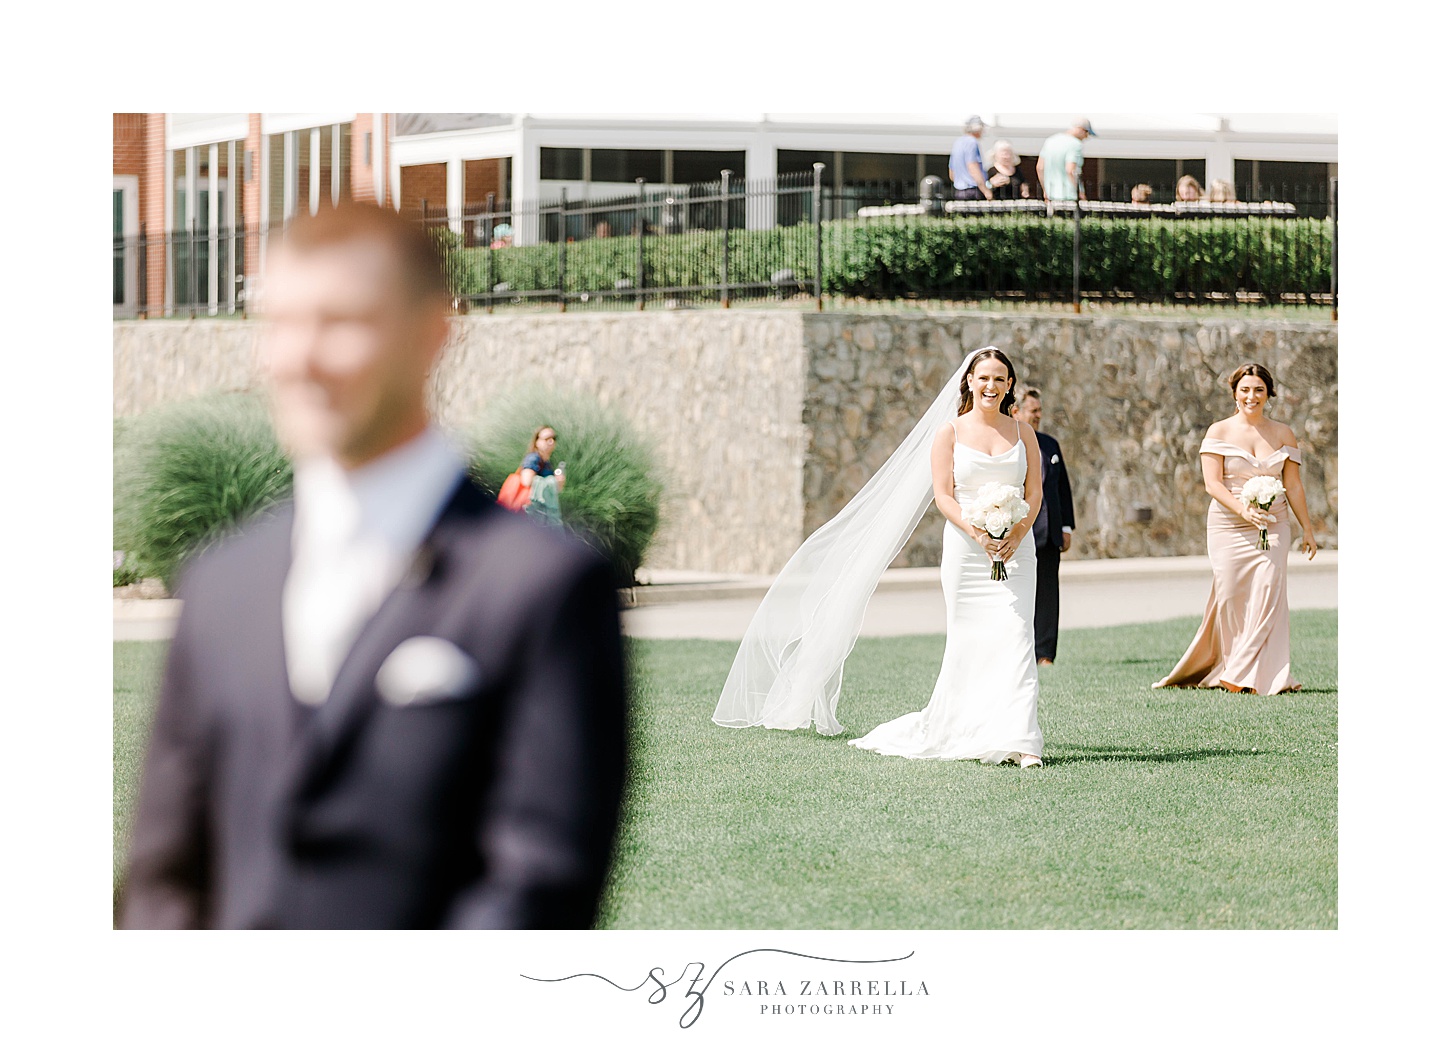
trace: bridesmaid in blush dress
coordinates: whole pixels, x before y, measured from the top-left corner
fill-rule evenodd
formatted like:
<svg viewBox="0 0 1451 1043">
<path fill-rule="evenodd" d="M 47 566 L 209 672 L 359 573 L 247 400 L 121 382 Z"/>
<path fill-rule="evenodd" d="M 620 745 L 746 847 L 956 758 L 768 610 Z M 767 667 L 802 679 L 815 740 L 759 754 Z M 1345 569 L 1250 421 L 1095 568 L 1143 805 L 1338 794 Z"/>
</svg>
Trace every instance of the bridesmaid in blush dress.
<svg viewBox="0 0 1451 1043">
<path fill-rule="evenodd" d="M 1207 522 L 1207 538 L 1213 581 L 1203 621 L 1188 650 L 1171 672 L 1152 687 L 1220 687 L 1228 690 L 1270 694 L 1301 688 L 1291 673 L 1286 573 L 1290 539 L 1289 514 L 1292 510 L 1303 531 L 1303 549 L 1311 559 L 1317 550 L 1300 475 L 1301 454 L 1291 428 L 1264 415 L 1264 406 L 1275 394 L 1273 377 L 1262 365 L 1245 364 L 1228 381 L 1235 398 L 1236 414 L 1210 426 L 1199 450 L 1205 487 L 1211 498 Z M 1242 503 L 1237 495 L 1247 480 L 1260 474 L 1279 478 L 1287 491 L 1266 511 Z M 1257 549 L 1260 529 L 1268 530 L 1269 550 Z"/>
</svg>

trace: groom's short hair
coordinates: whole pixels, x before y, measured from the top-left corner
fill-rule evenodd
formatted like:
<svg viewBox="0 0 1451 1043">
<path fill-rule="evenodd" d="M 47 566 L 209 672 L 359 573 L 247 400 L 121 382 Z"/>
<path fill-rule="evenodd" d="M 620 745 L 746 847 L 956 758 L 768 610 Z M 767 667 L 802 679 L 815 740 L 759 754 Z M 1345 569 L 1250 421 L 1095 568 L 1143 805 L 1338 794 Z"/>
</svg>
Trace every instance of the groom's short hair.
<svg viewBox="0 0 1451 1043">
<path fill-rule="evenodd" d="M 1026 386 L 1018 390 L 1018 395 L 1022 397 L 1032 397 L 1038 399 L 1041 404 L 1042 399 L 1042 395 L 1039 388 L 1035 386 Z"/>
<path fill-rule="evenodd" d="M 436 241 L 417 224 L 392 210 L 368 204 L 345 202 L 336 206 L 320 208 L 316 214 L 306 213 L 295 218 L 281 231 L 277 245 L 303 256 L 315 249 L 364 240 L 372 240 L 384 246 L 397 263 L 402 282 L 415 302 L 440 298 L 447 303 L 451 298 L 443 256 Z"/>
</svg>

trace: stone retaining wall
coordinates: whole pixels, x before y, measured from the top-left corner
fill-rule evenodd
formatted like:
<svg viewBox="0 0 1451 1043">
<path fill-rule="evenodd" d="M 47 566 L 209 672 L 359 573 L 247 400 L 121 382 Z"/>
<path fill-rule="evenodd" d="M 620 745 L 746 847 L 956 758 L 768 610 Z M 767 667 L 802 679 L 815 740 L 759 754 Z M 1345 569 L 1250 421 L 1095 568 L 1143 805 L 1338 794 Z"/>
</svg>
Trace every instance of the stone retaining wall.
<svg viewBox="0 0 1451 1043">
<path fill-rule="evenodd" d="M 1321 546 L 1336 547 L 1338 490 L 1337 329 L 1332 324 L 1216 319 L 901 315 L 837 314 L 805 317 L 810 377 L 803 414 L 810 436 L 803 477 L 807 532 L 829 519 L 889 455 L 968 353 L 991 343 L 1012 358 L 1020 383 L 1042 388 L 1043 430 L 1060 440 L 1073 487 L 1077 529 L 1072 553 L 1090 558 L 1204 554 L 1206 497 L 1197 449 L 1208 425 L 1234 412 L 1226 378 L 1243 362 L 1260 362 L 1275 375 L 1278 393 L 1266 412 L 1293 427 L 1304 455 L 1303 480 Z M 931 508 L 896 564 L 927 565 L 939 562 L 942 518 Z"/>
<path fill-rule="evenodd" d="M 543 381 L 590 394 L 619 409 L 652 441 L 667 481 L 662 523 L 646 560 L 653 567 L 748 573 L 774 571 L 787 560 L 802 538 L 804 508 L 801 474 L 807 436 L 801 412 L 805 383 L 800 314 L 785 312 L 753 313 L 703 310 L 658 314 L 590 314 L 542 316 L 469 316 L 455 320 L 455 339 L 435 381 L 437 414 L 448 425 L 466 429 L 486 409 L 490 399 L 515 385 Z"/>
<path fill-rule="evenodd" d="M 1044 429 L 1063 443 L 1079 515 L 1074 557 L 1160 556 L 1203 553 L 1205 506 L 1197 450 L 1204 428 L 1233 409 L 1225 378 L 1242 361 L 1259 361 L 1275 374 L 1279 392 L 1268 413 L 1294 427 L 1305 455 L 1304 480 L 1321 545 L 1337 546 L 1337 331 L 1334 325 L 1242 319 L 1152 319 L 901 313 L 888 314 L 691 310 L 678 312 L 468 316 L 453 320 L 454 337 L 434 382 L 435 407 L 446 426 L 467 429 L 495 397 L 522 383 L 544 381 L 594 395 L 622 410 L 655 445 L 669 487 L 662 526 L 646 561 L 653 567 L 754 573 L 777 571 L 806 535 L 835 513 L 890 454 L 967 353 L 991 342 L 1013 358 L 1021 381 L 1044 389 Z M 114 323 L 115 413 L 127 415 L 206 391 L 255 387 L 253 322 L 201 320 Z M 897 563 L 926 566 L 939 560 L 941 519 L 931 509 Z"/>
<path fill-rule="evenodd" d="M 254 344 L 259 325 L 252 321 L 203 319 L 199 320 L 119 321 L 113 322 L 113 404 L 115 416 L 136 415 L 157 406 L 214 391 L 244 390 L 258 386 Z"/>
<path fill-rule="evenodd" d="M 807 434 L 801 416 L 805 377 L 800 313 L 692 310 L 659 314 L 603 313 L 466 316 L 452 320 L 453 336 L 433 380 L 434 408 L 444 426 L 466 432 L 493 400 L 517 386 L 542 382 L 590 394 L 617 408 L 655 445 L 667 488 L 661 526 L 646 560 L 654 567 L 749 573 L 776 570 L 801 541 L 804 510 L 800 477 Z M 132 415 L 164 403 L 213 390 L 242 390 L 259 386 L 253 358 L 257 323 L 209 321 L 114 323 L 115 414 Z"/>
</svg>

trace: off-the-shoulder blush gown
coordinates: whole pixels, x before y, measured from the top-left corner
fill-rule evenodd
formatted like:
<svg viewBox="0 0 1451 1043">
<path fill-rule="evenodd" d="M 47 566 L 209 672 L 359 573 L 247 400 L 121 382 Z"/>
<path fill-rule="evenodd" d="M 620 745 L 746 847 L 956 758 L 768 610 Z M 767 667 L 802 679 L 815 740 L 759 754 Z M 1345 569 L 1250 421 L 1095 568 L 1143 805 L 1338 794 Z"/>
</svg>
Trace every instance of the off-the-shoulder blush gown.
<svg viewBox="0 0 1451 1043">
<path fill-rule="evenodd" d="M 1301 687 L 1291 674 L 1286 572 L 1290 545 L 1289 508 L 1283 495 L 1270 508 L 1274 520 L 1268 531 L 1269 550 L 1258 550 L 1259 529 L 1212 499 L 1207 514 L 1207 543 L 1213 578 L 1209 599 L 1200 628 L 1176 667 L 1152 687 L 1187 686 L 1208 687 L 1231 686 L 1269 695 Z M 1206 437 L 1199 452 L 1224 457 L 1224 484 L 1236 496 L 1249 478 L 1264 475 L 1282 478 L 1285 461 L 1302 462 L 1299 448 L 1283 446 L 1262 459 L 1229 442 Z"/>
<path fill-rule="evenodd" d="M 985 549 L 949 521 L 945 525 L 941 574 L 948 616 L 946 648 L 939 676 L 926 708 L 884 723 L 849 744 L 882 754 L 919 759 L 975 759 L 987 763 L 1016 762 L 1021 754 L 1041 755 L 1044 741 L 1037 719 L 1038 682 L 1033 627 L 1037 569 L 1033 538 L 1024 539 L 1006 565 L 1007 580 L 991 580 L 991 561 Z M 956 500 L 965 507 L 988 481 L 1022 487 L 1027 472 L 1027 452 L 1021 437 L 1012 449 L 994 456 L 955 442 L 953 462 Z"/>
</svg>

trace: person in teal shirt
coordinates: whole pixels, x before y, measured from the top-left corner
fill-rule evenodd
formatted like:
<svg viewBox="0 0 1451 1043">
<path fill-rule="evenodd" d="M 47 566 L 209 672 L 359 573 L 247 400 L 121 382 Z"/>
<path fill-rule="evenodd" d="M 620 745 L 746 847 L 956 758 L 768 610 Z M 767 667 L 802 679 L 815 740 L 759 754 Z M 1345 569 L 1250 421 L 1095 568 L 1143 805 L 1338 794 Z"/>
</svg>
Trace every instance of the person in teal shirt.
<svg viewBox="0 0 1451 1043">
<path fill-rule="evenodd" d="M 1045 142 L 1037 162 L 1037 174 L 1046 199 L 1054 201 L 1070 201 L 1085 197 L 1081 182 L 1083 163 L 1082 143 L 1087 137 L 1096 135 L 1088 118 L 1078 118 L 1066 131 L 1050 136 Z"/>
<path fill-rule="evenodd" d="M 523 459 L 520 470 L 521 479 L 530 492 L 529 501 L 525 508 L 525 514 L 543 519 L 556 525 L 563 525 L 559 498 L 564 482 L 563 463 L 556 465 L 549 460 L 557 443 L 556 432 L 552 427 L 545 425 L 537 429 L 530 443 L 530 450 Z"/>
</svg>

